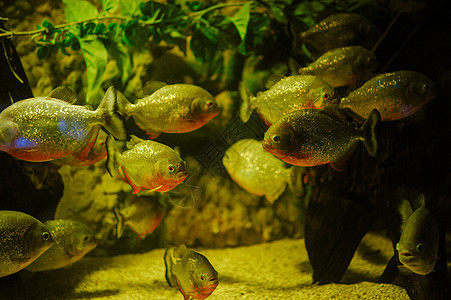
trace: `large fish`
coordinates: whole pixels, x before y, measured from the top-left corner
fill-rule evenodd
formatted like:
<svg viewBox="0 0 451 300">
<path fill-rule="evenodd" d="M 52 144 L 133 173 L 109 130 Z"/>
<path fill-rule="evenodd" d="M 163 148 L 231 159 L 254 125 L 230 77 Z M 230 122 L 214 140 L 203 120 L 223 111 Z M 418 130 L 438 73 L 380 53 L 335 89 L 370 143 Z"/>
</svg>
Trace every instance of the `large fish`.
<svg viewBox="0 0 451 300">
<path fill-rule="evenodd" d="M 72 264 L 80 259 L 97 246 L 93 231 L 87 226 L 77 221 L 62 219 L 50 220 L 43 223 L 49 228 L 49 229 L 55 243 L 56 244 L 44 253 L 26 268 L 27 270 L 35 272 L 52 270 L 64 267 Z"/>
<path fill-rule="evenodd" d="M 117 219 L 117 238 L 121 238 L 126 225 L 137 235 L 139 241 L 156 229 L 165 215 L 165 209 L 158 199 L 142 196 L 141 197 L 135 196 L 135 197 L 126 199 L 124 205 L 114 208 L 114 213 Z"/>
<path fill-rule="evenodd" d="M 187 173 L 185 163 L 180 157 L 175 150 L 161 143 L 150 140 L 143 140 L 135 136 L 131 136 L 131 140 L 127 144 L 127 150 L 120 152 L 113 137 L 110 134 L 106 139 L 107 155 L 106 167 L 111 176 L 115 176 L 131 185 L 134 195 L 144 189 L 151 191 L 165 192 L 173 189 L 187 177 Z"/>
<path fill-rule="evenodd" d="M 329 16 L 318 23 L 300 35 L 302 42 L 306 43 L 313 47 L 317 52 L 322 53 L 340 47 L 355 45 L 359 45 L 369 49 L 374 45 L 380 34 L 375 25 L 367 18 L 361 15 L 353 13 L 337 13 Z"/>
<path fill-rule="evenodd" d="M 421 108 L 425 104 L 431 100 L 437 95 L 437 91 L 432 80 L 418 72 L 405 70 L 379 74 L 369 80 L 359 88 L 353 91 L 347 96 L 341 99 L 339 108 L 348 108 L 363 118 L 366 118 L 370 113 L 372 109 L 377 109 L 381 115 L 382 121 L 396 120 L 410 116 Z"/>
<path fill-rule="evenodd" d="M 188 250 L 184 244 L 176 248 L 169 248 L 165 250 L 164 258 L 166 269 L 165 277 L 169 286 L 179 289 L 185 300 L 187 300 L 191 297 L 195 299 L 206 299 L 211 295 L 218 285 L 218 273 L 205 256 L 194 251 Z"/>
<path fill-rule="evenodd" d="M 127 118 L 132 116 L 136 124 L 152 139 L 157 137 L 161 132 L 170 133 L 183 133 L 193 131 L 205 125 L 208 121 L 217 116 L 220 110 L 213 96 L 203 88 L 190 84 L 182 84 L 166 85 L 153 83 L 154 86 L 148 89 L 148 94 L 155 89 L 157 89 L 147 97 L 137 100 L 135 104 L 128 102 L 124 96 L 120 97 L 119 105 L 121 114 Z"/>
<path fill-rule="evenodd" d="M 17 272 L 25 268 L 51 247 L 54 243 L 52 236 L 49 230 L 45 225 L 35 218 L 27 214 L 16 211 L 8 211 L 4 210 L 0 212 L 0 277 L 6 276 Z"/>
<path fill-rule="evenodd" d="M 308 108 L 313 108 L 320 109 L 332 103 L 339 103 L 335 96 L 335 90 L 326 82 L 317 76 L 307 75 L 296 75 L 283 78 L 278 81 L 267 90 L 263 92 L 259 92 L 256 97 L 248 95 L 242 91 L 243 87 L 240 88 L 243 102 L 240 111 L 240 117 L 243 122 L 247 122 L 253 110 L 256 109 L 268 125 L 273 123 L 282 116 L 287 113 L 296 110 Z"/>
<path fill-rule="evenodd" d="M 366 122 L 359 128 L 352 124 L 330 116 L 322 111 L 313 109 L 306 109 L 292 112 L 284 116 L 277 121 L 266 131 L 263 143 L 263 148 L 285 162 L 299 166 L 315 166 L 329 163 L 335 170 L 342 170 L 342 165 L 361 139 L 370 155 L 375 156 L 378 149 L 378 144 L 375 127 L 380 120 L 380 115 L 377 110 L 373 110 Z"/>
<path fill-rule="evenodd" d="M 371 51 L 359 46 L 350 46 L 346 47 L 336 48 L 325 53 L 316 60 L 306 67 L 298 69 L 298 74 L 309 75 L 307 74 L 318 76 L 333 87 L 339 87 L 354 84 L 364 75 L 373 71 L 377 68 L 378 64 L 377 58 Z"/>
<path fill-rule="evenodd" d="M 398 253 L 398 257 L 403 266 L 413 272 L 422 275 L 426 275 L 432 271 L 438 258 L 439 236 L 439 231 L 437 223 L 434 217 L 431 213 L 425 206 L 425 202 L 424 195 L 420 195 L 415 202 L 417 207 L 415 211 L 407 200 L 402 200 L 400 207 L 400 211 L 403 222 L 401 226 L 401 234 L 400 239 L 396 246 Z"/>
<path fill-rule="evenodd" d="M 51 92 L 47 97 L 37 97 L 18 101 L 4 109 L 0 114 L 0 149 L 19 159 L 36 162 L 47 161 L 61 158 L 70 154 L 82 161 L 86 160 L 96 140 L 101 125 L 117 138 L 123 140 L 127 139 L 123 119 L 115 110 L 116 106 L 116 93 L 114 87 L 109 88 L 98 108 L 94 111 L 82 106 L 70 104 L 76 101 L 76 94 L 66 87 L 59 87 Z"/>
<path fill-rule="evenodd" d="M 297 193 L 302 189 L 302 176 L 305 171 L 304 169 L 295 167 L 287 168 L 284 162 L 264 150 L 261 142 L 253 139 L 244 139 L 235 143 L 225 151 L 223 159 L 223 164 L 232 179 L 245 190 L 254 195 L 259 196 L 265 196 L 268 201 L 272 203 L 283 193 L 289 184 Z"/>
</svg>

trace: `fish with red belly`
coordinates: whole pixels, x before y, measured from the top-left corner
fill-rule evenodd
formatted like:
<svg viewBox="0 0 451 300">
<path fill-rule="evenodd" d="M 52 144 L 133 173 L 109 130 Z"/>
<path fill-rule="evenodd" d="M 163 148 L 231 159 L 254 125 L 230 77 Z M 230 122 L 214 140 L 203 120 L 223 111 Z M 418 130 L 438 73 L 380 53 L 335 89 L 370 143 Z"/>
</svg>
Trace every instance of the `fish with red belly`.
<svg viewBox="0 0 451 300">
<path fill-rule="evenodd" d="M 211 295 L 218 285 L 218 273 L 204 255 L 187 249 L 185 245 L 182 245 L 176 248 L 170 248 L 165 251 L 164 258 L 166 269 L 165 275 L 167 282 L 171 287 L 178 288 L 182 294 L 185 300 L 194 299 L 206 299 Z"/>
<path fill-rule="evenodd" d="M 132 135 L 130 140 L 127 144 L 127 150 L 120 152 L 113 137 L 109 135 L 106 140 L 107 156 L 106 167 L 111 176 L 115 176 L 131 185 L 134 195 L 144 189 L 150 191 L 166 192 L 174 188 L 187 177 L 187 173 L 185 163 L 180 157 L 175 150 L 164 144 L 150 140 L 144 140 Z"/>
<path fill-rule="evenodd" d="M 273 124 L 266 132 L 262 145 L 265 150 L 271 153 L 280 159 L 290 164 L 307 167 L 321 165 L 329 163 L 335 170 L 342 170 L 342 165 L 358 144 L 361 139 L 370 155 L 375 156 L 377 152 L 378 146 L 375 129 L 376 125 L 380 120 L 380 115 L 377 110 L 373 110 L 364 124 L 359 129 L 352 124 L 333 117 L 319 110 L 313 109 L 306 109 L 292 112 L 285 115 Z"/>
<path fill-rule="evenodd" d="M 164 83 L 152 82 L 146 86 L 150 86 L 146 91 L 148 96 L 138 100 L 133 104 L 128 101 L 124 96 L 118 98 L 118 105 L 120 113 L 127 118 L 132 117 L 137 126 L 146 132 L 150 139 L 158 137 L 161 132 L 170 133 L 186 133 L 197 129 L 203 126 L 209 121 L 218 115 L 220 110 L 213 96 L 203 88 L 190 84 L 181 84 L 165 85 Z"/>
<path fill-rule="evenodd" d="M 61 158 L 71 154 L 81 161 L 85 161 L 94 145 L 101 125 L 119 140 L 126 140 L 126 133 L 122 117 L 115 112 L 116 102 L 116 92 L 113 86 L 109 88 L 98 108 L 93 111 L 84 106 L 72 105 L 77 99 L 75 93 L 66 87 L 59 87 L 51 92 L 47 97 L 37 97 L 18 101 L 4 109 L 0 114 L 0 150 L 20 159 L 33 162 L 49 161 Z"/>
</svg>

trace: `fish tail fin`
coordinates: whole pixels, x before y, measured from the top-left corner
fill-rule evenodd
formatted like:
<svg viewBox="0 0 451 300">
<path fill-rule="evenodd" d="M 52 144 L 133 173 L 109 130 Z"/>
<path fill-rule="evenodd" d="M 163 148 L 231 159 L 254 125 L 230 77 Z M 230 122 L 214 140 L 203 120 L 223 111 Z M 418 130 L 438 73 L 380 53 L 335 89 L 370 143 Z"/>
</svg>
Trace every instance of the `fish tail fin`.
<svg viewBox="0 0 451 300">
<path fill-rule="evenodd" d="M 242 103 L 240 109 L 240 117 L 243 122 L 247 122 L 249 119 L 252 113 L 253 109 L 251 103 L 254 98 L 255 100 L 255 98 L 251 93 L 243 81 L 242 80 L 239 84 L 239 91 L 242 101 Z"/>
<path fill-rule="evenodd" d="M 126 140 L 127 136 L 126 132 L 124 119 L 122 115 L 118 111 L 117 91 L 112 85 L 106 92 L 104 97 L 102 101 L 97 109 L 102 115 L 104 121 L 103 125 L 107 131 L 113 135 L 116 138 L 120 140 Z"/>
<path fill-rule="evenodd" d="M 117 220 L 116 232 L 116 236 L 118 239 L 122 236 L 125 226 L 124 218 L 121 214 L 118 207 L 114 207 L 113 210 L 115 216 Z"/>
<path fill-rule="evenodd" d="M 300 196 L 304 194 L 304 177 L 306 173 L 306 168 L 302 167 L 294 166 L 289 169 L 290 174 L 289 181 L 289 185 L 288 186 L 292 193 L 296 196 Z"/>
<path fill-rule="evenodd" d="M 165 277 L 167 282 L 169 286 L 173 287 L 177 287 L 176 286 L 173 281 L 172 272 L 172 266 L 171 255 L 171 251 L 168 247 L 165 252 L 164 254 L 165 270 Z"/>
<path fill-rule="evenodd" d="M 118 165 L 116 159 L 117 154 L 119 150 L 113 137 L 111 134 L 108 134 L 106 141 L 107 158 L 106 163 L 106 168 L 109 173 L 112 177 L 117 175 L 118 171 L 117 171 L 119 166 Z"/>
<path fill-rule="evenodd" d="M 368 118 L 360 128 L 363 132 L 364 133 L 363 142 L 368 152 L 371 156 L 376 157 L 378 152 L 378 142 L 376 128 L 377 124 L 381 121 L 381 116 L 379 112 L 375 109 L 373 109 L 370 114 Z"/>
<path fill-rule="evenodd" d="M 116 99 L 117 111 L 120 115 L 126 119 L 128 119 L 130 116 L 129 107 L 130 107 L 132 103 L 126 98 L 124 94 L 119 91 L 116 91 Z"/>
</svg>

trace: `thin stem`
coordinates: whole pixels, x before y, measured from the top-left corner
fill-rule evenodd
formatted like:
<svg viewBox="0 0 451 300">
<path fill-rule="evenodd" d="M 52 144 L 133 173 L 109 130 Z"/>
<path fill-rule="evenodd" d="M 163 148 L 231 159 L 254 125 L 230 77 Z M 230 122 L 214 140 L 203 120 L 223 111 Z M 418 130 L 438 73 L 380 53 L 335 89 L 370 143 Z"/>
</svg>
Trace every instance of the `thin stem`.
<svg viewBox="0 0 451 300">
<path fill-rule="evenodd" d="M 114 15 L 110 15 L 108 16 L 104 16 L 93 18 L 83 20 L 64 24 L 56 25 L 53 29 L 59 29 L 68 27 L 88 22 L 95 21 L 103 20 L 112 19 L 127 21 L 133 20 L 131 18 L 127 18 L 122 16 Z M 42 34 L 52 29 L 47 28 L 43 28 L 35 30 L 28 31 L 14 32 L 3 30 L 1 30 L 5 33 L 0 33 L 0 38 L 10 38 L 14 36 L 20 36 L 29 35 Z M 140 21 L 138 22 L 148 25 L 153 25 L 158 24 L 162 22 L 162 20 L 155 21 L 154 23 L 149 23 L 145 21 Z"/>
<path fill-rule="evenodd" d="M 238 6 L 242 6 L 246 3 L 221 3 L 223 4 L 218 4 L 207 8 L 193 13 L 191 15 L 195 17 L 200 17 L 205 14 L 213 10 L 225 7 Z"/>
</svg>

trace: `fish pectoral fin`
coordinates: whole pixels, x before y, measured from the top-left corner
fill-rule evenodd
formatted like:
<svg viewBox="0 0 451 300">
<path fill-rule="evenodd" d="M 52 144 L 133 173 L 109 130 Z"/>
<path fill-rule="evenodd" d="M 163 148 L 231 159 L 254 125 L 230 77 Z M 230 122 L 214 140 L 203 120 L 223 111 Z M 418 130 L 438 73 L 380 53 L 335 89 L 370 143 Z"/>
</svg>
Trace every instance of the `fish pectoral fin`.
<svg viewBox="0 0 451 300">
<path fill-rule="evenodd" d="M 92 136 L 90 140 L 86 146 L 80 151 L 75 153 L 71 153 L 74 157 L 81 161 L 86 161 L 88 158 L 89 154 L 94 146 L 98 136 L 99 131 L 98 131 L 94 134 L 92 134 Z"/>
<path fill-rule="evenodd" d="M 126 180 L 132 188 L 133 190 L 133 194 L 136 194 L 140 192 L 141 191 L 141 187 L 136 186 L 132 181 L 128 175 L 124 167 L 122 165 L 122 170 L 126 179 Z"/>
<path fill-rule="evenodd" d="M 47 97 L 50 98 L 58 99 L 66 102 L 70 104 L 74 104 L 78 101 L 78 97 L 76 93 L 69 88 L 65 86 L 61 86 L 52 90 Z"/>
<path fill-rule="evenodd" d="M 182 294 L 184 296 L 184 300 L 189 300 L 190 298 L 190 296 L 185 293 L 177 277 L 176 280 L 177 286 L 179 290 Z"/>
<path fill-rule="evenodd" d="M 157 131 L 153 131 L 146 129 L 146 133 L 149 138 L 150 139 L 154 139 L 158 137 L 161 133 L 162 132 Z"/>
</svg>

